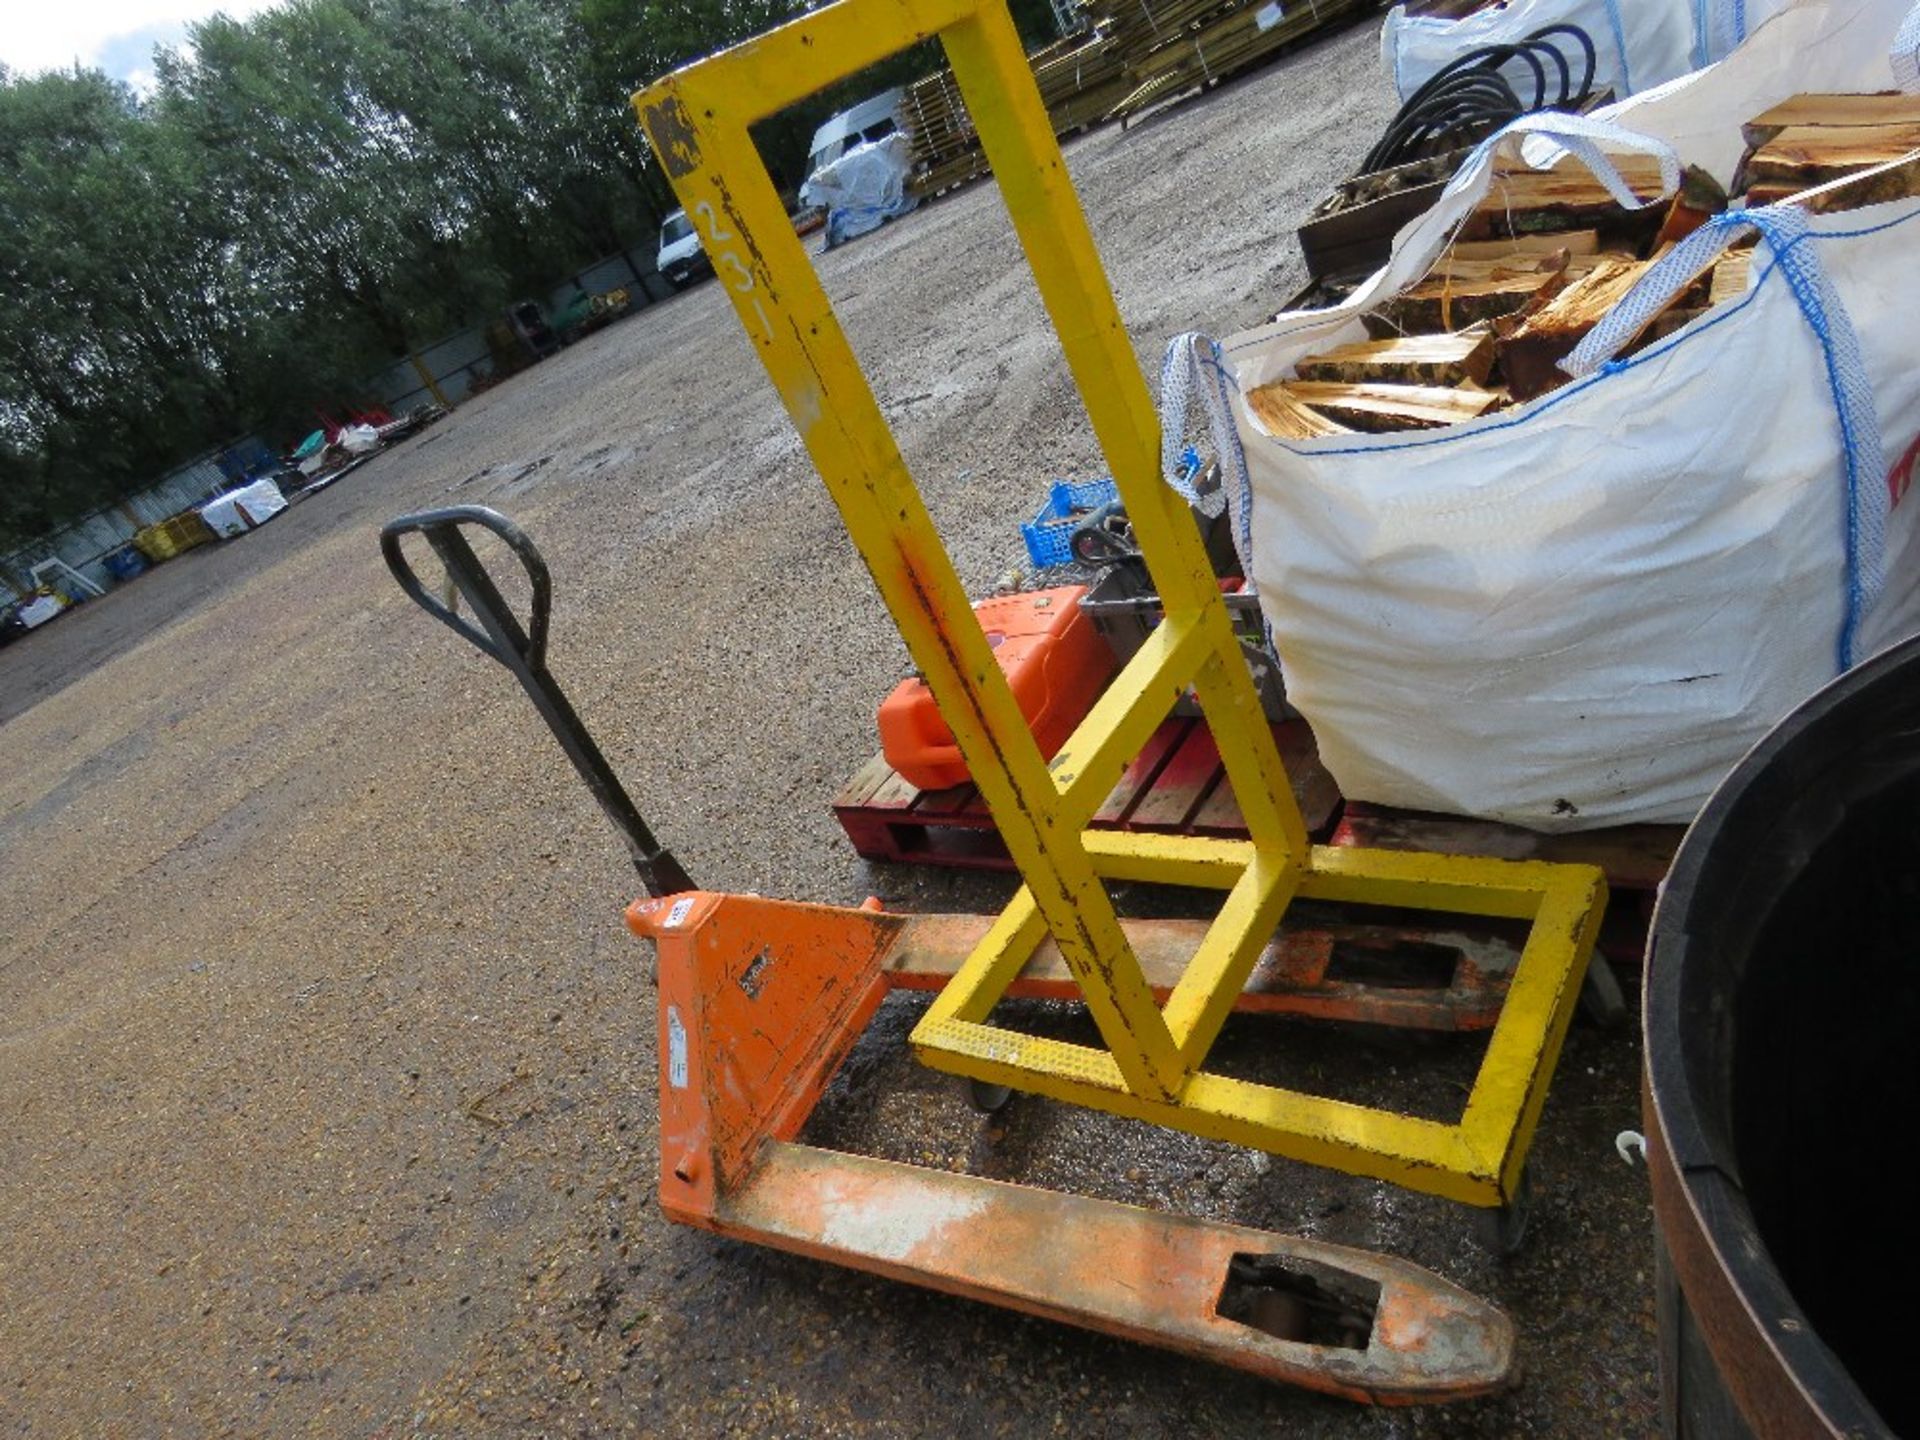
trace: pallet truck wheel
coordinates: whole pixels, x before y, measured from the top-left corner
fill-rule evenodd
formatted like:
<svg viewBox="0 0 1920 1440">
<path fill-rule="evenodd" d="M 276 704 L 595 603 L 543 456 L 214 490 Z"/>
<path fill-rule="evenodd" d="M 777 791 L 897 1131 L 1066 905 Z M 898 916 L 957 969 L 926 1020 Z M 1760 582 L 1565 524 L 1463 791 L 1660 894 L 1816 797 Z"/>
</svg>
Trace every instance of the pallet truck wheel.
<svg viewBox="0 0 1920 1440">
<path fill-rule="evenodd" d="M 973 1078 L 967 1080 L 967 1095 L 969 1104 L 979 1113 L 988 1115 L 996 1113 L 1008 1105 L 1013 1092 L 1010 1086 L 999 1085 Z"/>
<path fill-rule="evenodd" d="M 1499 1258 L 1506 1259 L 1517 1255 L 1524 1244 L 1533 1208 L 1533 1192 L 1530 1169 L 1523 1169 L 1512 1200 L 1507 1205 L 1479 1210 L 1476 1219 L 1482 1243 Z"/>
</svg>

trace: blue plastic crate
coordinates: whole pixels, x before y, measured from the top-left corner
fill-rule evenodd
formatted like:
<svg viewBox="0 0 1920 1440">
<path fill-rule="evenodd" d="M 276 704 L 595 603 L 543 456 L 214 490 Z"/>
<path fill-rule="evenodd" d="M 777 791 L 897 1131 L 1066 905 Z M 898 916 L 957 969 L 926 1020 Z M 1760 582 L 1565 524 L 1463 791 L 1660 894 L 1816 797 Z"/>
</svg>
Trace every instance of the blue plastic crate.
<svg viewBox="0 0 1920 1440">
<path fill-rule="evenodd" d="M 1033 567 L 1044 568 L 1071 563 L 1073 558 L 1070 547 L 1072 531 L 1083 514 L 1118 500 L 1117 486 L 1110 478 L 1084 482 L 1053 481 L 1047 500 L 1031 522 L 1022 522 L 1020 529 Z"/>
<path fill-rule="evenodd" d="M 104 564 L 109 573 L 115 580 L 124 582 L 136 577 L 148 568 L 147 558 L 130 544 L 104 556 Z"/>
</svg>

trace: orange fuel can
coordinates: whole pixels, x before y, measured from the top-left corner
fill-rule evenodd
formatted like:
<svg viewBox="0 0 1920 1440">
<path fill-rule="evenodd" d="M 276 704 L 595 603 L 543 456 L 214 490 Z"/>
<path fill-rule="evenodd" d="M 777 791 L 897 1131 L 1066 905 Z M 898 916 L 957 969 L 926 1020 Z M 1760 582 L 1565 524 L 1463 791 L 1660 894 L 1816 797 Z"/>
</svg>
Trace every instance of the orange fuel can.
<svg viewBox="0 0 1920 1440">
<path fill-rule="evenodd" d="M 1084 717 L 1117 668 L 1113 650 L 1077 603 L 1088 587 L 1066 586 L 993 598 L 973 607 L 1040 749 L 1050 760 Z M 966 765 L 925 681 L 917 677 L 902 682 L 879 706 L 878 724 L 885 760 L 903 779 L 923 790 L 946 789 L 969 779 Z"/>
</svg>

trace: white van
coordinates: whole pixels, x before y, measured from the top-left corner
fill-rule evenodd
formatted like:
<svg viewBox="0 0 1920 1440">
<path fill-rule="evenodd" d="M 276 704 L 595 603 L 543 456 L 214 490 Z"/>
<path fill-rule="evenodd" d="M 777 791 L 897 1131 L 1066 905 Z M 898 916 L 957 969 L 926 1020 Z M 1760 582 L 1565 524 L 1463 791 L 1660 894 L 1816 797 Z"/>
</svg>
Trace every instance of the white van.
<svg viewBox="0 0 1920 1440">
<path fill-rule="evenodd" d="M 808 177 L 856 145 L 880 140 L 905 128 L 904 117 L 905 90 L 896 86 L 831 117 L 816 130 L 810 146 L 807 170 Z"/>
<path fill-rule="evenodd" d="M 674 210 L 662 224 L 655 268 L 676 288 L 684 287 L 699 273 L 711 273 L 712 265 L 705 253 L 699 236 L 684 210 Z"/>
</svg>

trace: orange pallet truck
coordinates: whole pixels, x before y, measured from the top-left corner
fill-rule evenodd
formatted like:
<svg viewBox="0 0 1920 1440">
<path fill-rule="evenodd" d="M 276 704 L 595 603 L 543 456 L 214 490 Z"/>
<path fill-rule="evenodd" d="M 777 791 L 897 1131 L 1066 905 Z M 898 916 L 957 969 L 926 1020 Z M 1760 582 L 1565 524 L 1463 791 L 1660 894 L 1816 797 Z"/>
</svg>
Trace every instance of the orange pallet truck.
<svg viewBox="0 0 1920 1440">
<path fill-rule="evenodd" d="M 657 946 L 662 1210 L 674 1221 L 1163 1346 L 1354 1400 L 1415 1404 L 1485 1394 L 1513 1380 L 1514 1328 L 1501 1311 L 1415 1265 L 1345 1247 L 822 1149 L 797 1140 L 834 1072 L 890 990 L 910 986 L 934 991 L 908 1042 L 918 1060 L 983 1090 L 1010 1088 L 1395 1184 L 1476 1208 L 1510 1241 L 1524 1216 L 1526 1158 L 1604 911 L 1607 885 L 1595 867 L 1312 844 L 1187 503 L 1161 483 L 1154 411 L 1014 26 L 1001 0 L 840 0 L 664 79 L 635 98 L 645 131 L 936 702 L 1024 882 L 998 916 L 909 916 L 695 890 L 641 821 L 545 668 L 548 586 L 530 546 L 490 511 L 444 511 L 395 521 L 382 536 L 389 564 L 410 595 L 513 670 L 627 841 L 649 896 L 628 909 L 629 926 Z M 1166 613 L 1051 759 L 1043 755 L 751 138 L 749 125 L 931 36 L 944 46 Z M 1207 1065 L 1220 1029 L 1237 1009 L 1286 1007 L 1287 979 L 1264 968 L 1279 937 L 1302 930 L 1294 901 L 1500 919 L 1524 934 L 1477 1074 L 1457 1120 L 1434 1120 L 1237 1078 Z M 1190 690 L 1197 696 L 1248 826 L 1244 840 L 1091 829 L 1091 817 L 1171 709 Z M 1012 1029 L 994 1015 L 1000 1000 L 1070 984 L 1100 1043 L 1074 1043 Z M 1182 886 L 1218 897 L 1210 923 L 1121 919 L 1106 888 L 1116 882 Z M 458 534 L 469 523 L 500 533 L 533 575 L 534 612 L 523 626 Z M 441 556 L 478 617 L 465 622 L 428 593 L 402 548 L 412 531 Z"/>
<path fill-rule="evenodd" d="M 993 923 L 985 916 L 887 914 L 873 901 L 850 910 L 701 891 L 652 833 L 545 663 L 551 584 L 546 564 L 529 538 L 499 512 L 465 505 L 396 519 L 381 534 L 388 565 L 411 598 L 513 673 L 627 846 L 647 896 L 628 907 L 630 927 L 656 943 L 662 1212 L 677 1222 L 1168 1348 L 1322 1392 L 1385 1405 L 1467 1398 L 1504 1388 L 1515 1371 L 1513 1326 L 1499 1309 L 1409 1263 L 1344 1247 L 794 1143 L 837 1068 L 889 992 L 939 993 Z M 1336 1015 L 1310 961 L 1349 941 L 1387 946 L 1402 933 L 1383 926 L 1290 926 L 1235 1004 L 1239 1012 Z M 1204 926 L 1189 920 L 1128 920 L 1125 929 L 1159 998 L 1171 994 Z M 526 620 L 515 615 L 462 531 L 493 533 L 523 565 L 533 600 Z M 1044 945 L 1006 991 L 1011 998 L 1078 999 L 1077 986 L 1055 948 Z M 466 604 L 469 620 L 418 577 L 403 541 L 423 539 Z M 975 1106 L 988 1110 L 1006 1097 L 975 1085 Z M 1371 998 L 1389 1024 L 1395 1015 L 1391 989 Z"/>
</svg>

